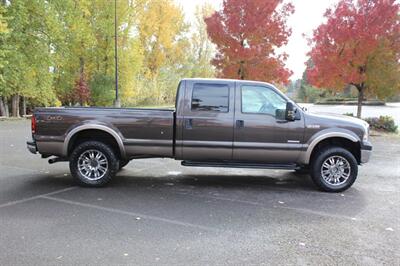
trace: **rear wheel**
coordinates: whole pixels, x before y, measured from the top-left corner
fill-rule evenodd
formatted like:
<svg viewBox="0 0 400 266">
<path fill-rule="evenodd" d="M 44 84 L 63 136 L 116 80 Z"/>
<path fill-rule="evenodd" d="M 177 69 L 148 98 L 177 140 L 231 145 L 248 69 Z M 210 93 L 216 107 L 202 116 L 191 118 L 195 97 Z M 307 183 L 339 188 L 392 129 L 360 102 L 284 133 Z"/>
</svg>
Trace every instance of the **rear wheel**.
<svg viewBox="0 0 400 266">
<path fill-rule="evenodd" d="M 338 147 L 330 147 L 322 150 L 314 156 L 310 171 L 311 176 L 313 181 L 321 190 L 329 192 L 340 192 L 345 190 L 352 186 L 357 177 L 358 171 L 358 166 L 357 161 L 352 153 L 345 149 Z"/>
<path fill-rule="evenodd" d="M 118 160 L 112 149 L 107 145 L 101 142 L 95 141 L 88 141 L 80 144 L 75 148 L 70 157 L 70 170 L 72 175 L 80 185 L 96 187 L 104 186 L 113 178 L 117 171 L 119 166 Z"/>
</svg>

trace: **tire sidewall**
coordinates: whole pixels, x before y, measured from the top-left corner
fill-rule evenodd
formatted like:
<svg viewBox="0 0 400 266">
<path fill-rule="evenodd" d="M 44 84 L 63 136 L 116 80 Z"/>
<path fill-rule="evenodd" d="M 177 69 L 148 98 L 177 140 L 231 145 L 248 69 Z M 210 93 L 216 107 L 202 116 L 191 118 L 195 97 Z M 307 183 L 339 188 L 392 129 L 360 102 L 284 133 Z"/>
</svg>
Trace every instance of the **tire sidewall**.
<svg viewBox="0 0 400 266">
<path fill-rule="evenodd" d="M 321 190 L 329 192 L 341 192 L 347 189 L 352 186 L 356 179 L 358 174 L 358 165 L 357 161 L 352 153 L 347 150 L 343 148 L 335 147 L 331 147 L 323 150 L 316 155 L 313 161 L 311 169 L 311 176 L 314 182 Z M 349 162 L 350 166 L 350 175 L 346 182 L 338 186 L 332 185 L 326 182 L 322 176 L 321 172 L 321 168 L 324 161 L 328 158 L 335 155 L 340 156 L 344 158 Z"/>
<path fill-rule="evenodd" d="M 70 165 L 69 163 L 71 174 L 80 185 L 95 187 L 103 186 L 109 182 L 115 174 L 119 168 L 119 163 L 113 150 L 107 145 L 101 142 L 95 141 L 88 141 L 80 144 L 75 148 L 71 154 L 70 159 Z M 103 153 L 107 159 L 109 166 L 104 176 L 97 180 L 91 180 L 82 175 L 78 169 L 78 161 L 81 154 L 88 150 L 97 150 Z"/>
</svg>

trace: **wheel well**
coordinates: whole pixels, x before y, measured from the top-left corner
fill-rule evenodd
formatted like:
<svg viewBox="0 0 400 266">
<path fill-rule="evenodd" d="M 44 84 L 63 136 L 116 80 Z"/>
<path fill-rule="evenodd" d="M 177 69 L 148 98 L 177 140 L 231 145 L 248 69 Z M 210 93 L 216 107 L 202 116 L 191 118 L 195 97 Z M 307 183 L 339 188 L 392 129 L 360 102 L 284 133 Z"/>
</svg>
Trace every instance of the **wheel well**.
<svg viewBox="0 0 400 266">
<path fill-rule="evenodd" d="M 326 148 L 327 147 L 340 147 L 345 149 L 351 152 L 356 159 L 359 164 L 361 163 L 361 150 L 360 143 L 358 142 L 354 142 L 348 139 L 340 137 L 331 137 L 333 138 L 328 138 L 321 141 L 315 146 L 311 154 L 310 161 L 311 162 L 314 158 L 315 154 L 322 149 Z"/>
<path fill-rule="evenodd" d="M 73 135 L 68 144 L 68 151 L 67 155 L 69 156 L 72 152 L 74 148 L 78 146 L 80 144 L 86 141 L 98 141 L 108 145 L 112 148 L 118 157 L 121 158 L 121 151 L 117 142 L 115 138 L 110 134 L 102 130 L 96 129 L 87 129 L 89 130 L 84 130 L 80 131 Z"/>
</svg>

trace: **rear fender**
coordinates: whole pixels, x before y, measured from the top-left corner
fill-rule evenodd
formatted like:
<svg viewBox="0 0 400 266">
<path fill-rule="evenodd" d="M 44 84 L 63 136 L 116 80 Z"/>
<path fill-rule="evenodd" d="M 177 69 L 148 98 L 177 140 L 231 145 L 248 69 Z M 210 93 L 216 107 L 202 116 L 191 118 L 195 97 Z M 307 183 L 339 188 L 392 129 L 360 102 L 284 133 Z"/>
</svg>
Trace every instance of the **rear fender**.
<svg viewBox="0 0 400 266">
<path fill-rule="evenodd" d="M 126 155 L 125 148 L 124 146 L 122 137 L 118 130 L 112 126 L 102 123 L 93 123 L 93 120 L 88 123 L 84 122 L 67 131 L 63 146 L 63 156 L 67 157 L 68 155 L 68 150 L 69 144 L 74 135 L 84 130 L 98 130 L 103 131 L 113 136 L 118 145 L 121 155 L 122 159 L 126 159 Z"/>
</svg>

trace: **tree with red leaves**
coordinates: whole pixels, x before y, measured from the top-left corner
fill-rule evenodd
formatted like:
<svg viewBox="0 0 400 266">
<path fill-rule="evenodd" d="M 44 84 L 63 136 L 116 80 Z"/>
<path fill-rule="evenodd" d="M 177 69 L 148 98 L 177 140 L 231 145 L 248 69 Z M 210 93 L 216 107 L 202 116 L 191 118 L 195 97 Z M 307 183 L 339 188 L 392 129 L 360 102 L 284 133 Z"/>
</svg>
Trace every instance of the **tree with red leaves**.
<svg viewBox="0 0 400 266">
<path fill-rule="evenodd" d="M 308 81 L 315 86 L 341 90 L 347 85 L 354 85 L 358 91 L 358 101 L 357 116 L 361 117 L 362 102 L 366 92 L 379 96 L 387 96 L 399 89 L 400 81 L 399 65 L 400 55 L 400 35 L 399 4 L 394 0 L 341 0 L 337 5 L 335 10 L 328 9 L 325 14 L 326 21 L 316 29 L 310 42 L 313 48 L 309 54 L 312 62 L 308 65 L 307 74 Z"/>
<path fill-rule="evenodd" d="M 207 26 L 207 31 L 212 42 L 216 45 L 217 53 L 212 63 L 218 69 L 220 77 L 244 79 L 249 79 L 282 83 L 287 83 L 291 73 L 284 65 L 284 62 L 287 58 L 287 54 L 276 55 L 276 49 L 286 44 L 291 31 L 286 24 L 288 16 L 294 12 L 294 8 L 292 4 L 283 4 L 283 0 L 223 0 L 223 10 L 214 13 L 211 17 L 205 18 L 205 22 Z"/>
<path fill-rule="evenodd" d="M 81 107 L 82 106 L 86 105 L 89 101 L 90 97 L 90 90 L 84 74 L 82 72 L 79 76 L 79 77 L 75 82 L 74 93 L 73 97 L 75 101 L 80 103 Z"/>
</svg>

